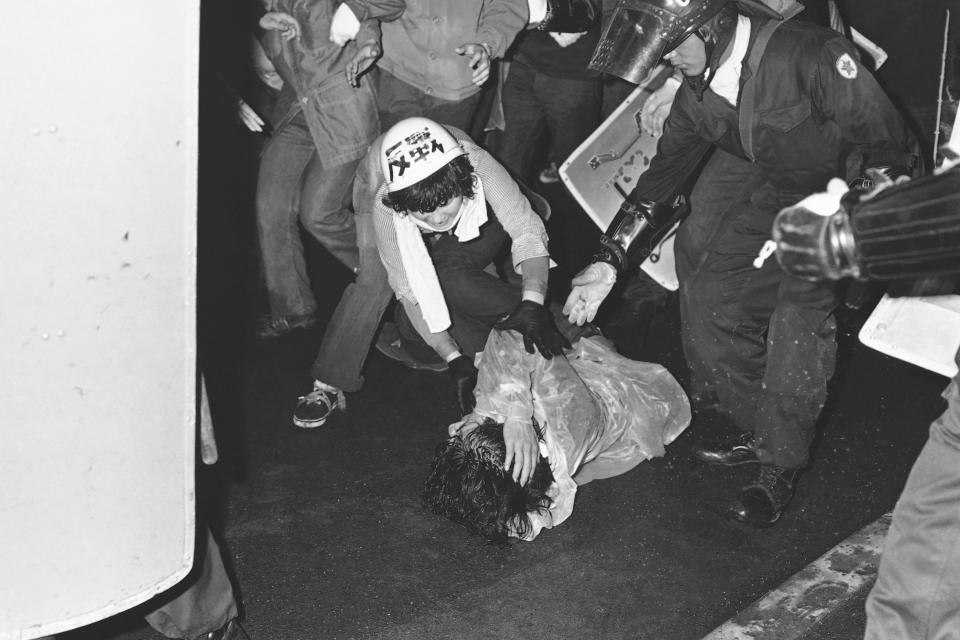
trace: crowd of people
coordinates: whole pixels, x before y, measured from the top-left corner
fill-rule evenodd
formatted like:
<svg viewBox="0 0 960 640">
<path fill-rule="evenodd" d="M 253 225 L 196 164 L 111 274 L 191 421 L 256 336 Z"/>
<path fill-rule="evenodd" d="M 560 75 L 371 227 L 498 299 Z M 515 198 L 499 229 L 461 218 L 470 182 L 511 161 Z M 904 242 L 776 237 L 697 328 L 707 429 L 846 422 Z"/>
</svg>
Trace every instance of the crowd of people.
<svg viewBox="0 0 960 640">
<path fill-rule="evenodd" d="M 318 308 L 307 267 L 301 229 L 355 274 L 332 313 L 310 373 L 313 387 L 297 398 L 291 421 L 302 429 L 324 426 L 364 384 L 363 366 L 373 344 L 412 367 L 447 371 L 464 419 L 451 425 L 423 489 L 427 506 L 493 540 L 532 537 L 569 517 L 578 484 L 622 473 L 658 454 L 701 412 L 718 412 L 739 429 L 737 437 L 701 441 L 694 454 L 708 465 L 757 467 L 755 477 L 720 510 L 732 519 L 757 528 L 773 526 L 787 507 L 806 465 L 835 364 L 837 284 L 784 273 L 775 260 L 758 260 L 776 215 L 839 176 L 851 184 L 879 174 L 892 178 L 917 174 L 914 145 L 902 118 L 831 17 L 831 3 L 753 0 L 266 0 L 255 30 L 258 72 L 273 94 L 269 115 L 242 105 L 242 121 L 253 129 L 271 128 L 260 157 L 256 203 L 257 229 L 269 307 L 257 330 L 264 340 L 313 326 Z M 543 205 L 527 183 L 539 170 L 532 155 L 542 132 L 549 134 L 552 160 L 561 161 L 596 129 L 618 86 L 640 82 L 663 60 L 674 66 L 676 76 L 651 98 L 638 124 L 660 137 L 657 154 L 625 199 L 589 263 L 568 283 L 550 283 L 551 255 Z M 690 202 L 676 239 L 680 337 L 691 381 L 685 390 L 662 366 L 626 359 L 592 322 L 618 280 L 630 279 L 643 304 L 666 295 L 639 270 L 639 248 L 681 194 Z M 552 292 L 570 290 L 566 300 L 551 300 Z"/>
</svg>

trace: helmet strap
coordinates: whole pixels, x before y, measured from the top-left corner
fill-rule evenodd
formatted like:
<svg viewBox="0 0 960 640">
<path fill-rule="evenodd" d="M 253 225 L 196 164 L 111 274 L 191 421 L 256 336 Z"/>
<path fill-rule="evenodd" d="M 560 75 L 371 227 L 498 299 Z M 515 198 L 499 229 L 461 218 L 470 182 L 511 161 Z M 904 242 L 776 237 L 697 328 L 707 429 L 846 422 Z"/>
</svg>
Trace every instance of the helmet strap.
<svg viewBox="0 0 960 640">
<path fill-rule="evenodd" d="M 724 30 L 718 33 L 716 38 L 708 38 L 703 36 L 702 27 L 692 34 L 699 38 L 704 44 L 707 63 L 707 72 L 698 76 L 685 78 L 694 90 L 698 102 L 702 101 L 704 93 L 710 84 L 725 55 L 729 55 L 736 31 L 736 20 L 734 20 L 732 28 Z"/>
</svg>

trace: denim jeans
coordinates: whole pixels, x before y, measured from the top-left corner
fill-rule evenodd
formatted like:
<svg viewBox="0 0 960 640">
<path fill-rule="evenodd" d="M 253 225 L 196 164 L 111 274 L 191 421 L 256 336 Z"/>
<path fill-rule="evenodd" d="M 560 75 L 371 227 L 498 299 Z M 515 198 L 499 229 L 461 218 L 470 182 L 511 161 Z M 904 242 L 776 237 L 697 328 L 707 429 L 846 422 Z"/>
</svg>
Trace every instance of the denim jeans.
<svg viewBox="0 0 960 640">
<path fill-rule="evenodd" d="M 145 616 L 145 620 L 158 632 L 169 638 L 198 638 L 207 633 L 220 629 L 230 620 L 238 616 L 238 609 L 232 586 L 222 559 L 222 552 L 208 529 L 205 533 L 205 543 L 198 544 L 195 556 L 195 566 L 192 572 L 179 584 L 157 598 L 158 602 L 170 598 L 166 603 Z"/>
<path fill-rule="evenodd" d="M 601 98 L 600 79 L 584 80 L 565 79 L 548 76 L 521 62 L 513 62 L 501 91 L 505 121 L 503 134 L 500 138 L 496 155 L 503 164 L 522 180 L 528 180 L 537 139 L 545 128 L 551 136 L 552 152 L 558 167 L 599 125 Z"/>
<path fill-rule="evenodd" d="M 439 123 L 456 127 L 465 132 L 469 132 L 481 98 L 479 92 L 460 101 L 446 100 L 429 95 L 395 77 L 391 74 L 381 70 L 379 75 L 378 96 L 378 107 L 382 130 L 386 131 L 400 120 L 411 117 L 426 117 Z"/>
<path fill-rule="evenodd" d="M 305 316 L 315 313 L 317 306 L 310 284 L 300 232 L 300 225 L 336 258 L 354 272 L 359 264 L 354 217 L 351 206 L 351 189 L 358 160 L 325 169 L 321 167 L 314 140 L 301 111 L 271 138 L 265 147 L 260 161 L 256 202 L 256 216 L 270 312 L 274 317 Z"/>
<path fill-rule="evenodd" d="M 354 281 L 347 286 L 328 325 L 319 351 L 311 370 L 312 377 L 347 392 L 361 390 L 364 382 L 362 370 L 382 316 L 393 295 L 385 269 L 380 261 L 373 222 L 373 200 L 375 191 L 370 182 L 377 178 L 366 174 L 365 163 L 361 163 L 356 175 L 353 190 L 356 226 L 356 246 L 359 252 L 359 264 Z"/>
<path fill-rule="evenodd" d="M 676 243 L 676 263 L 679 282 L 683 350 L 691 373 L 691 393 L 696 397 L 715 396 L 719 402 L 718 410 L 730 417 L 739 429 L 754 433 L 761 462 L 788 468 L 802 468 L 807 462 L 818 416 L 826 400 L 827 384 L 834 371 L 836 348 L 836 324 L 831 312 L 838 302 L 834 285 L 808 282 L 784 274 L 772 258 L 758 270 L 752 263 L 769 234 L 774 216 L 781 208 L 800 200 L 799 196 L 780 193 L 769 184 L 757 166 L 716 149 L 691 194 L 691 213 L 679 228 Z"/>
</svg>

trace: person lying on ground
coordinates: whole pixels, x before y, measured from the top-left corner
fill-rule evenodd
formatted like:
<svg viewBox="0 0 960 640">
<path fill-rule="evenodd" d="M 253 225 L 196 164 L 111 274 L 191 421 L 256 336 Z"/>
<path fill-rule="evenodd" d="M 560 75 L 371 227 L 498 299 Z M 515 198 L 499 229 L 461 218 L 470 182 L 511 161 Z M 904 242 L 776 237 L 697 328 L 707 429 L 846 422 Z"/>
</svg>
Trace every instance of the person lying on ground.
<svg viewBox="0 0 960 640">
<path fill-rule="evenodd" d="M 448 428 L 449 438 L 439 446 L 422 494 L 425 505 L 436 514 L 442 515 L 497 543 L 513 537 L 532 541 L 542 529 L 559 525 L 571 515 L 578 486 L 591 480 L 611 477 L 627 472 L 643 460 L 664 455 L 665 449 L 689 424 L 691 415 L 687 396 L 672 375 L 661 365 L 631 360 L 617 354 L 609 341 L 598 335 L 581 337 L 567 354 L 548 359 L 528 353 L 518 332 L 493 330 L 479 359 L 475 410 Z"/>
</svg>

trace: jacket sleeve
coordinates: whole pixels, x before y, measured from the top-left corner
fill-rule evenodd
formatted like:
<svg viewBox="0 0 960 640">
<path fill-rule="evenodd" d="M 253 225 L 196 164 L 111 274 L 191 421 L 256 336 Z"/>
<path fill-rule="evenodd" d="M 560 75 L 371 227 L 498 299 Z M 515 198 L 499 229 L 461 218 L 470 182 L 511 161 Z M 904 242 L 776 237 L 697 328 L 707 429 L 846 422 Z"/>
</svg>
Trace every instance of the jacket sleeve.
<svg viewBox="0 0 960 640">
<path fill-rule="evenodd" d="M 477 35 L 480 42 L 486 44 L 490 49 L 491 58 L 502 58 L 518 34 L 527 24 L 529 12 L 526 0 L 484 0 L 480 14 Z"/>
<path fill-rule="evenodd" d="M 400 255 L 399 246 L 392 219 L 394 212 L 388 207 L 382 203 L 381 199 L 386 190 L 384 185 L 378 189 L 372 203 L 377 244 L 381 260 L 387 273 L 390 285 L 398 299 L 408 299 L 415 302 L 415 298 L 409 285 Z"/>
<path fill-rule="evenodd" d="M 824 116 L 836 122 L 843 138 L 852 147 L 847 162 L 847 181 L 862 176 L 865 168 L 888 166 L 901 175 L 909 175 L 913 163 L 909 148 L 909 135 L 902 119 L 875 79 L 859 62 L 853 45 L 844 38 L 832 38 L 821 48 L 810 93 L 815 108 Z"/>
<path fill-rule="evenodd" d="M 520 263 L 531 258 L 549 256 L 547 247 L 548 239 L 544 224 L 507 170 L 487 152 L 468 140 L 461 139 L 477 174 L 481 178 L 487 202 L 513 242 L 511 249 L 514 267 L 519 270 Z"/>
<path fill-rule="evenodd" d="M 357 47 L 361 47 L 370 44 L 375 44 L 380 47 L 381 41 L 381 35 L 380 22 L 375 19 L 367 19 L 362 21 L 355 41 Z"/>
<path fill-rule="evenodd" d="M 401 303 L 408 318 L 420 337 L 443 359 L 447 360 L 450 355 L 459 350 L 459 346 L 448 331 L 432 332 L 423 317 L 420 306 L 414 301 L 408 298 L 401 298 Z"/>
<path fill-rule="evenodd" d="M 385 22 L 389 22 L 397 19 L 403 14 L 405 7 L 405 0 L 345 0 L 345 4 L 351 9 L 359 21 L 374 19 L 378 19 Z"/>
<path fill-rule="evenodd" d="M 657 151 L 646 171 L 640 176 L 634 189 L 628 199 L 642 198 L 665 204 L 670 204 L 697 168 L 712 144 L 697 133 L 693 108 L 696 103 L 695 93 L 685 81 L 678 91 L 672 108 L 664 124 L 664 130 L 658 144 Z"/>
</svg>

